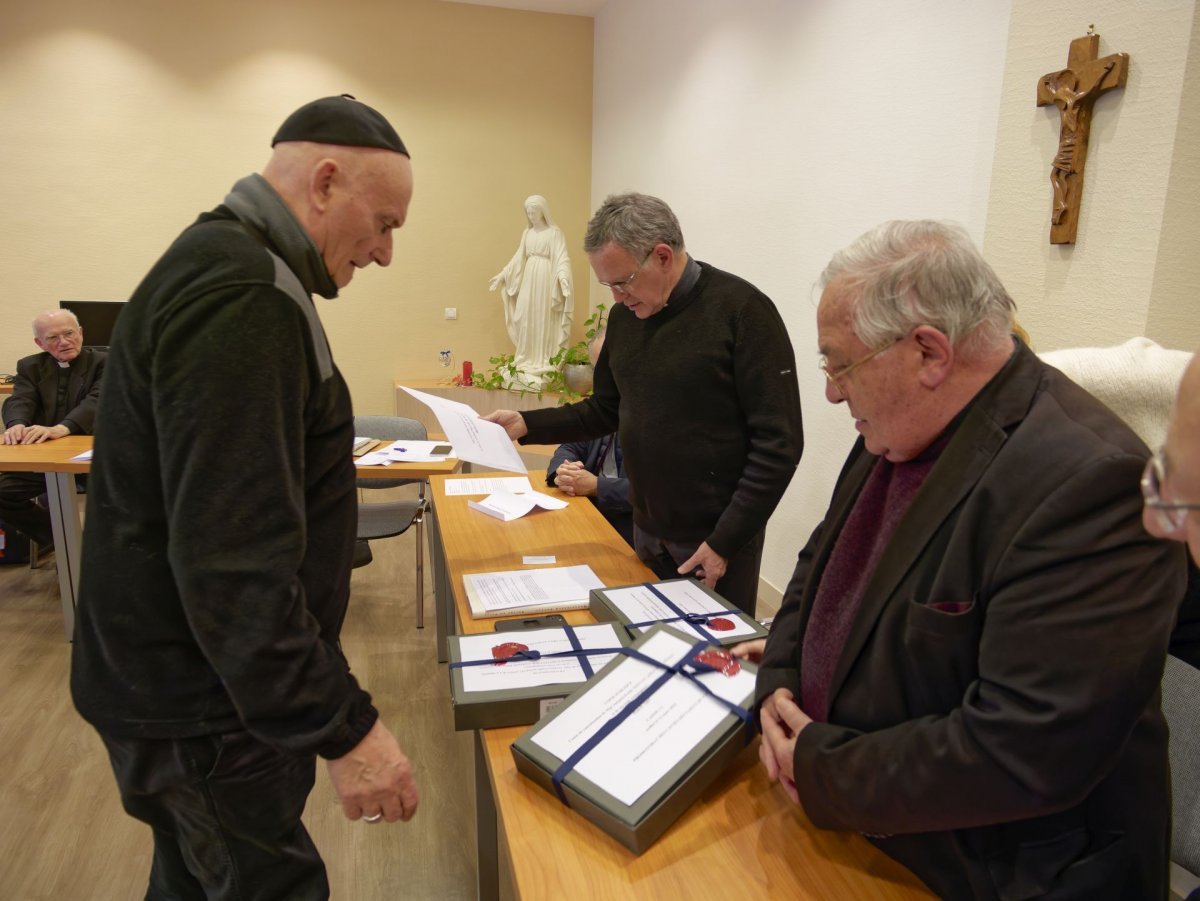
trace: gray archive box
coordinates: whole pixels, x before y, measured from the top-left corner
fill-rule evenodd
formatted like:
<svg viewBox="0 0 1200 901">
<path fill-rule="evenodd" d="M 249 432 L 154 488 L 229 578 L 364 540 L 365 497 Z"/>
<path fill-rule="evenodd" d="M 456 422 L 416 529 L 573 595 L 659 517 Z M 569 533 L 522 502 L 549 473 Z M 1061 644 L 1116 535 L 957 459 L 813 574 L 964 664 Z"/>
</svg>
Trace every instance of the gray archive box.
<svg viewBox="0 0 1200 901">
<path fill-rule="evenodd" d="M 589 612 L 599 621 L 617 621 L 627 626 L 633 621 L 609 598 L 612 592 L 648 584 L 657 589 L 661 586 L 679 583 L 690 583 L 727 611 L 708 625 L 702 624 L 693 625 L 678 619 L 668 619 L 665 624 L 699 638 L 706 638 L 723 647 L 731 647 L 742 642 L 766 637 L 769 630 L 752 617 L 737 608 L 714 591 L 701 583 L 690 579 L 678 579 L 661 582 L 592 589 L 589 598 Z M 721 619 L 730 622 L 739 622 L 752 629 L 752 633 L 731 634 L 719 628 Z M 634 632 L 644 632 L 646 627 L 641 627 Z"/>
<path fill-rule="evenodd" d="M 581 670 L 577 681 L 499 690 L 467 691 L 464 685 L 464 667 L 450 666 L 449 670 L 456 731 L 503 727 L 536 723 L 555 703 L 586 684 Z M 565 629 L 546 628 L 524 632 L 519 630 L 477 634 L 473 636 L 447 636 L 450 663 L 462 662 L 462 641 L 466 638 L 474 638 L 481 634 L 493 639 L 498 649 L 510 643 L 523 644 L 522 639 L 534 634 L 553 632 L 565 633 Z M 625 630 L 610 623 L 613 647 L 630 645 L 631 641 Z M 598 625 L 574 626 L 576 632 L 596 629 Z M 593 672 L 600 670 L 594 658 L 590 658 Z M 511 660 L 504 666 L 520 666 L 525 664 Z M 510 659 L 502 656 L 496 662 Z"/>
<path fill-rule="evenodd" d="M 689 808 L 744 748 L 748 740 L 747 725 L 731 710 L 706 737 L 631 805 L 627 805 L 574 770 L 565 776 L 562 787 L 570 807 L 637 855 L 643 853 Z M 563 703 L 515 741 L 511 747 L 517 771 L 554 795 L 553 774 L 563 761 L 532 741 L 532 736 L 585 696 L 589 690 L 609 675 L 627 659 L 622 657 L 612 661 L 582 688 L 570 695 Z M 639 648 L 660 631 L 665 630 L 686 641 L 693 642 L 699 639 L 660 623 L 650 628 L 633 643 L 632 648 Z M 740 665 L 751 673 L 757 673 L 757 666 L 741 660 Z M 748 711 L 753 704 L 753 693 L 741 703 Z"/>
</svg>

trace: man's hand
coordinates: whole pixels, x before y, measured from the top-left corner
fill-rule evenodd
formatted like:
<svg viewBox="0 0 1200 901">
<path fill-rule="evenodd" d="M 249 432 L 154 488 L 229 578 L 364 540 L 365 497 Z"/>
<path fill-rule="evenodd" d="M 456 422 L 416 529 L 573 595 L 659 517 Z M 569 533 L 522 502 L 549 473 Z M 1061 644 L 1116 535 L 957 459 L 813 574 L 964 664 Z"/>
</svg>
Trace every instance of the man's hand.
<svg viewBox="0 0 1200 901">
<path fill-rule="evenodd" d="M 411 764 L 388 729 L 378 719 L 373 727 L 356 747 L 343 757 L 327 761 L 328 771 L 345 814 L 350 821 L 381 814 L 388 822 L 409 821 L 418 807 L 418 792 L 413 778 Z"/>
<path fill-rule="evenodd" d="M 734 656 L 757 664 L 761 662 L 765 649 L 766 643 L 766 639 L 759 639 L 741 643 L 731 648 L 730 653 Z"/>
<path fill-rule="evenodd" d="M 760 746 L 760 759 L 770 779 L 779 781 L 793 802 L 799 803 L 799 797 L 794 778 L 794 759 L 796 736 L 812 721 L 795 702 L 792 693 L 786 689 L 780 688 L 764 701 L 760 708 L 760 716 L 763 737 Z"/>
<path fill-rule="evenodd" d="M 48 426 L 33 425 L 27 426 L 17 424 L 7 429 L 4 434 L 4 443 L 25 445 L 36 444 L 65 437 L 70 434 L 70 430 L 64 425 Z"/>
<path fill-rule="evenodd" d="M 556 471 L 555 478 L 556 485 L 568 495 L 586 497 L 596 496 L 598 489 L 598 480 L 596 476 L 586 469 L 582 463 L 577 461 L 569 461 L 560 465 Z"/>
<path fill-rule="evenodd" d="M 488 415 L 481 418 L 487 421 L 499 424 L 505 429 L 510 439 L 516 440 L 528 434 L 528 429 L 522 416 L 519 412 L 511 410 L 497 410 Z"/>
<path fill-rule="evenodd" d="M 686 576 L 696 574 L 709 588 L 715 588 L 716 584 L 725 573 L 728 561 L 714 551 L 704 541 L 689 559 L 679 566 L 677 572 Z"/>
</svg>

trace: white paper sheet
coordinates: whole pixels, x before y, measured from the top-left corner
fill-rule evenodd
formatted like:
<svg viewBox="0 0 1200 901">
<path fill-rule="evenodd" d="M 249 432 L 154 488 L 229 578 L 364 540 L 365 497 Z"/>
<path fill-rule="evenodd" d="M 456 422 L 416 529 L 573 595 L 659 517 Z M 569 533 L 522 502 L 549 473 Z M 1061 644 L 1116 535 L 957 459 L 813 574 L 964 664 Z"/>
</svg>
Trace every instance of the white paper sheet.
<svg viewBox="0 0 1200 901">
<path fill-rule="evenodd" d="M 476 411 L 467 405 L 406 387 L 399 386 L 405 391 L 431 409 L 460 459 L 493 469 L 525 473 L 529 469 L 521 459 L 503 427 L 481 419 Z"/>
<path fill-rule="evenodd" d="M 495 613 L 521 609 L 530 606 L 546 606 L 555 604 L 586 605 L 591 589 L 603 587 L 603 584 L 587 564 L 573 566 L 472 574 L 465 575 L 463 580 L 470 600 L 478 600 L 480 608 L 485 612 Z"/>
<path fill-rule="evenodd" d="M 535 507 L 548 510 L 559 510 L 568 506 L 567 501 L 534 491 L 515 494 L 503 490 L 489 495 L 480 501 L 468 500 L 468 505 L 472 508 L 503 521 L 510 521 L 521 517 L 532 511 Z"/>
<path fill-rule="evenodd" d="M 582 683 L 587 679 L 577 656 L 532 660 L 521 659 L 509 660 L 502 665 L 471 666 L 461 668 L 464 690 L 470 692 L 499 690 L 565 683 Z M 461 660 L 492 660 L 494 647 L 509 642 L 515 642 L 545 654 L 570 651 L 573 647 L 561 628 L 499 632 L 459 637 Z M 615 627 L 611 624 L 575 627 L 575 633 L 581 647 L 599 649 L 620 647 Z M 613 658 L 609 655 L 590 655 L 586 658 L 593 672 L 597 672 Z"/>
<path fill-rule="evenodd" d="M 638 623 L 671 618 L 678 616 L 645 586 L 634 587 L 607 591 L 606 596 L 631 622 Z M 655 588 L 685 613 L 709 614 L 722 612 L 725 608 L 699 589 L 694 581 L 688 580 L 656 584 Z M 741 635 L 753 635 L 756 631 L 752 625 L 744 621 L 733 611 L 721 618 L 734 626 L 724 630 L 710 629 L 700 624 L 693 626 L 678 620 L 668 624 L 683 631 L 698 629 L 715 640 Z M 646 627 L 635 631 L 645 631 Z"/>
<path fill-rule="evenodd" d="M 90 462 L 93 458 L 93 450 L 89 449 L 71 458 L 71 461 L 86 462 Z"/>
<path fill-rule="evenodd" d="M 677 676 L 667 682 L 577 764 L 574 770 L 628 806 L 633 804 L 711 732 L 730 711 L 685 678 Z M 663 674 L 659 668 L 628 657 L 531 737 L 533 742 L 563 761 Z M 744 668 L 732 677 L 710 672 L 697 677 L 708 687 L 732 703 L 744 703 L 754 692 L 755 676 Z M 641 646 L 641 653 L 667 663 L 677 662 L 693 644 L 661 632 Z"/>
<path fill-rule="evenodd" d="M 499 491 L 507 491 L 511 493 L 532 492 L 533 488 L 528 478 L 510 477 L 492 477 L 482 478 L 450 479 L 445 482 L 445 492 L 447 496 L 474 495 L 486 495 Z"/>
</svg>

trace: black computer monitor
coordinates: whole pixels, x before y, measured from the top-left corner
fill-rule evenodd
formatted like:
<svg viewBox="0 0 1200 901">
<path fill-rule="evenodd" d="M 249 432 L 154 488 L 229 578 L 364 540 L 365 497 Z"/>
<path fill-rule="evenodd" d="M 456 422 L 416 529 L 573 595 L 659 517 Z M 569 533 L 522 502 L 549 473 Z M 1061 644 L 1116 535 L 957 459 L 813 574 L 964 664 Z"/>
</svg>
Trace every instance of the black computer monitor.
<svg viewBox="0 0 1200 901">
<path fill-rule="evenodd" d="M 60 300 L 59 308 L 71 311 L 77 317 L 83 332 L 85 346 L 94 347 L 109 347 L 112 342 L 112 334 L 118 315 L 125 305 L 124 301 L 78 300 Z"/>
</svg>

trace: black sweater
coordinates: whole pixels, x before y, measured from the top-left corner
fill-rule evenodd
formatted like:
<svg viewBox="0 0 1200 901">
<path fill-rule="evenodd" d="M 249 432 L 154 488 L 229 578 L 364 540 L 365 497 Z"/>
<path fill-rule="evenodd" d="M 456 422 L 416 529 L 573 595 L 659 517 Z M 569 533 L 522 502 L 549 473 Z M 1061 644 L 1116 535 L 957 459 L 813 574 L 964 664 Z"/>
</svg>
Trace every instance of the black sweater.
<svg viewBox="0 0 1200 901">
<path fill-rule="evenodd" d="M 175 738 L 244 729 L 291 753 L 338 757 L 356 745 L 378 717 L 366 692 L 358 687 L 337 644 L 349 594 L 349 573 L 356 528 L 351 403 L 346 383 L 335 368 L 309 292 L 336 295 L 316 248 L 266 182 L 253 176 L 240 182 L 225 203 L 183 232 L 138 287 L 118 323 L 101 394 L 84 545 L 80 602 L 73 649 L 72 690 L 77 708 L 101 732 L 119 737 Z"/>
<path fill-rule="evenodd" d="M 729 558 L 763 529 L 793 475 L 804 445 L 794 353 L 784 324 L 771 300 L 748 282 L 701 262 L 699 278 L 690 290 L 675 291 L 665 309 L 642 321 L 622 305 L 615 305 L 609 317 L 607 335 L 595 369 L 593 396 L 572 405 L 523 413 L 530 434 L 522 442 L 553 443 L 599 437 L 618 429 L 637 526 L 664 540 L 707 543 L 717 553 Z"/>
</svg>

